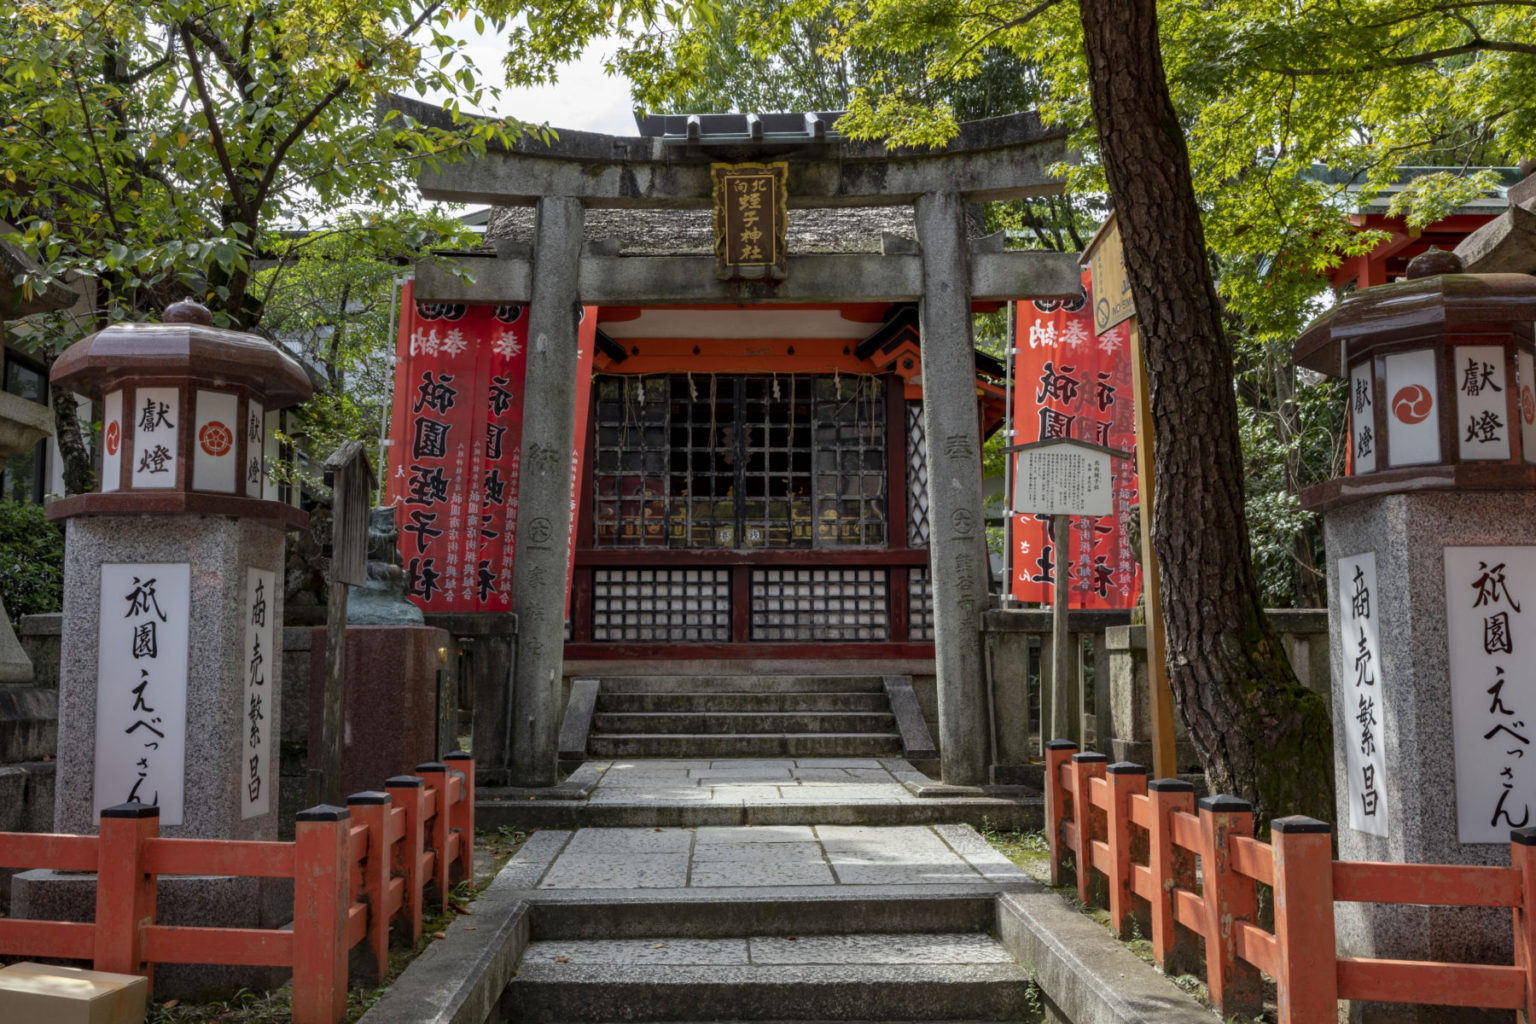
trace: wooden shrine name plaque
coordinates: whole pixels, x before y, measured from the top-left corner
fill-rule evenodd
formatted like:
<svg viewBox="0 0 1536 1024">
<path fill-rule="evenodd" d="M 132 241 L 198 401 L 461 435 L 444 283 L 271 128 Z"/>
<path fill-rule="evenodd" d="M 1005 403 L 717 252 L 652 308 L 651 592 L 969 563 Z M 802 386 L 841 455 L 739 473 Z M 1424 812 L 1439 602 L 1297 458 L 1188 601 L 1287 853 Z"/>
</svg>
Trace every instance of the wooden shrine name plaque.
<svg viewBox="0 0 1536 1024">
<path fill-rule="evenodd" d="M 722 280 L 741 279 L 783 279 L 787 274 L 787 163 L 712 164 L 714 229 L 716 254 L 716 277 Z"/>
</svg>

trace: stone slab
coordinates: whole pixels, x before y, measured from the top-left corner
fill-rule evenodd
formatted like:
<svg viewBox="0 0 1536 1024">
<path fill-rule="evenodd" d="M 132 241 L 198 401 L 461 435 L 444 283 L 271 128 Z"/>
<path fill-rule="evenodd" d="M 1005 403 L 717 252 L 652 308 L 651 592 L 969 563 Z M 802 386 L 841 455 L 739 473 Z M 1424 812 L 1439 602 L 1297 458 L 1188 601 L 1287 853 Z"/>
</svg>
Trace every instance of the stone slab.
<svg viewBox="0 0 1536 1024">
<path fill-rule="evenodd" d="M 752 963 L 759 964 L 1013 964 L 1014 960 L 996 940 L 985 934 L 907 934 L 875 933 L 796 937 L 761 936 L 748 939 Z"/>
<path fill-rule="evenodd" d="M 686 886 L 688 862 L 686 855 L 674 853 L 628 853 L 621 856 L 606 854 L 567 854 L 560 856 L 544 877 L 540 888 L 610 889 L 615 888 L 680 888 Z"/>
<path fill-rule="evenodd" d="M 830 866 L 819 857 L 815 860 L 775 859 L 771 861 L 751 860 L 694 861 L 690 872 L 688 884 L 691 888 L 836 885 L 837 881 Z"/>
<path fill-rule="evenodd" d="M 448 751 L 437 751 L 437 696 L 438 650 L 447 648 L 451 639 L 445 630 L 424 626 L 384 626 L 350 625 L 346 628 L 345 679 L 343 690 L 343 736 L 340 793 L 344 796 L 357 792 L 380 789 L 387 777 L 412 773 L 416 765 L 435 760 Z M 327 640 L 325 627 L 315 627 L 311 644 L 308 719 L 308 768 L 321 768 L 322 708 Z"/>
</svg>

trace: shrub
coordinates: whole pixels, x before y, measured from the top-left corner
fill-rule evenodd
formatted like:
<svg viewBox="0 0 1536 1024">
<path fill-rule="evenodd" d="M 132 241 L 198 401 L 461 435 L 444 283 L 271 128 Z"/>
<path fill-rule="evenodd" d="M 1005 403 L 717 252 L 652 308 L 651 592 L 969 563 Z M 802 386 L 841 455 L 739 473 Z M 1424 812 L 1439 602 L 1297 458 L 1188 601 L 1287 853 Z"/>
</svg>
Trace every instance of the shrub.
<svg viewBox="0 0 1536 1024">
<path fill-rule="evenodd" d="M 13 620 L 19 615 L 60 611 L 62 607 L 62 588 L 64 557 L 64 535 L 60 527 L 46 519 L 43 505 L 0 500 L 0 599 Z"/>
</svg>

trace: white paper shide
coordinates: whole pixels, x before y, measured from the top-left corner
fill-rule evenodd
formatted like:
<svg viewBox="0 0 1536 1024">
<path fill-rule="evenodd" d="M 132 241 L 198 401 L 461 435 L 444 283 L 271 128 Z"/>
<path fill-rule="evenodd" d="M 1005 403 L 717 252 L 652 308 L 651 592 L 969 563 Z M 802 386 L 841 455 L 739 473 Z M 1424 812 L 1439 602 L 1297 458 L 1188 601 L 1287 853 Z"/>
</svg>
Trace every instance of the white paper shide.
<svg viewBox="0 0 1536 1024">
<path fill-rule="evenodd" d="M 108 563 L 101 567 L 94 786 L 95 812 L 124 803 L 158 804 L 162 826 L 182 823 L 185 760 L 190 598 L 190 566 L 186 563 Z"/>
<path fill-rule="evenodd" d="M 1386 767 L 1384 745 L 1385 720 L 1384 679 L 1381 664 L 1376 586 L 1376 562 L 1374 551 L 1339 559 L 1339 593 L 1341 632 L 1341 712 L 1344 725 L 1351 828 L 1383 837 L 1387 835 Z"/>
<path fill-rule="evenodd" d="M 1536 712 L 1536 546 L 1449 546 L 1444 549 L 1450 682 L 1451 687 L 1459 842 L 1466 843 L 1508 843 L 1511 830 L 1532 824 L 1532 803 L 1536 801 L 1536 754 L 1531 745 Z"/>
<path fill-rule="evenodd" d="M 274 722 L 272 713 L 274 610 L 273 598 L 275 577 L 272 571 L 250 568 L 247 577 L 244 607 L 245 637 L 242 671 L 244 678 L 242 707 L 245 721 L 236 777 L 240 780 L 242 819 L 256 817 L 269 812 L 273 780 L 272 761 Z"/>
</svg>

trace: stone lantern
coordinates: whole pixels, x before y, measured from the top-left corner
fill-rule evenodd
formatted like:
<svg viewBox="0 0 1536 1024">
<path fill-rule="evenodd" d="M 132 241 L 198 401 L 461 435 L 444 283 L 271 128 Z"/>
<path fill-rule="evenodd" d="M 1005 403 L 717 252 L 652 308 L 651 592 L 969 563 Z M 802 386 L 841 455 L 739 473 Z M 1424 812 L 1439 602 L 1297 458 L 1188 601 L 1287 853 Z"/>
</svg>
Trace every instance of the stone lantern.
<svg viewBox="0 0 1536 1024">
<path fill-rule="evenodd" d="M 1533 363 L 1536 278 L 1515 274 L 1466 275 L 1454 255 L 1433 250 L 1410 263 L 1409 279 L 1356 292 L 1310 326 L 1294 346 L 1297 364 L 1348 381 L 1350 464 L 1347 474 L 1305 491 L 1302 504 L 1323 514 L 1327 551 L 1339 848 L 1343 860 L 1507 865 L 1510 830 L 1536 821 L 1536 625 L 1536 368 Z M 1508 962 L 1512 953 L 1508 911 L 1342 903 L 1337 912 L 1341 955 L 1456 962 Z M 1390 1004 L 1363 1004 L 1356 1019 L 1418 1020 L 1424 1009 Z M 1456 1011 L 1429 1011 L 1437 1021 Z"/>
<path fill-rule="evenodd" d="M 284 531 L 305 525 L 305 512 L 263 496 L 266 413 L 304 401 L 312 393 L 308 377 L 295 360 L 261 337 L 213 327 L 208 310 L 187 301 L 168 308 L 163 324 L 116 324 L 79 341 L 55 362 L 51 381 L 103 402 L 100 490 L 53 501 L 48 514 L 67 526 L 56 826 L 60 832 L 93 832 L 100 808 L 133 801 L 159 804 L 162 835 L 226 839 L 277 838 L 276 745 L 279 709 Z"/>
</svg>

